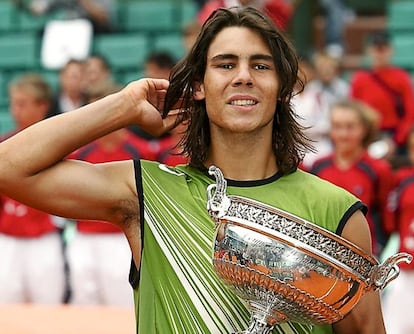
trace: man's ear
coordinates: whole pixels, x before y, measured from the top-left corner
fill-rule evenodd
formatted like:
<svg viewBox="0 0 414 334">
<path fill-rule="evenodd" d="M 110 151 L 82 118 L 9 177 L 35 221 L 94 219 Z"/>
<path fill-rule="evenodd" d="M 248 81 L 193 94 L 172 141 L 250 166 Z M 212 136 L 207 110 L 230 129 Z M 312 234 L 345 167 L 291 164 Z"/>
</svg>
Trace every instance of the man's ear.
<svg viewBox="0 0 414 334">
<path fill-rule="evenodd" d="M 202 83 L 198 82 L 196 82 L 194 88 L 194 99 L 198 101 L 203 100 L 205 97 L 204 89 L 204 85 Z"/>
</svg>

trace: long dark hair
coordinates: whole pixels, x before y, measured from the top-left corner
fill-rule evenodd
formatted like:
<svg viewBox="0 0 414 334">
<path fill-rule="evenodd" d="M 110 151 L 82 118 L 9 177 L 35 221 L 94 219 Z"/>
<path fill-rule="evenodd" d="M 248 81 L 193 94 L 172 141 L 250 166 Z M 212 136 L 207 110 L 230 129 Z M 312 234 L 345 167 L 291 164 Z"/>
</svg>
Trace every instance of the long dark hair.
<svg viewBox="0 0 414 334">
<path fill-rule="evenodd" d="M 203 26 L 199 35 L 188 55 L 179 62 L 173 69 L 170 76 L 170 86 L 167 92 L 165 103 L 164 117 L 181 100 L 182 116 L 188 118 L 188 127 L 182 139 L 183 153 L 188 155 L 192 166 L 202 168 L 209 152 L 210 142 L 210 133 L 209 122 L 204 101 L 195 101 L 193 95 L 193 90 L 197 82 L 203 82 L 207 61 L 207 53 L 210 45 L 218 33 L 225 28 L 235 26 L 248 28 L 258 33 L 268 45 L 273 56 L 276 70 L 280 84 L 279 91 L 274 93 L 278 95 L 278 101 L 274 116 L 272 145 L 279 171 L 286 174 L 295 171 L 305 152 L 312 149 L 303 131 L 303 127 L 296 121 L 295 113 L 292 109 L 290 101 L 292 97 L 295 85 L 298 81 L 298 60 L 292 45 L 263 13 L 253 8 L 243 8 L 235 7 L 229 9 L 221 8 L 212 13 Z M 302 82 L 299 87 L 303 87 Z"/>
</svg>

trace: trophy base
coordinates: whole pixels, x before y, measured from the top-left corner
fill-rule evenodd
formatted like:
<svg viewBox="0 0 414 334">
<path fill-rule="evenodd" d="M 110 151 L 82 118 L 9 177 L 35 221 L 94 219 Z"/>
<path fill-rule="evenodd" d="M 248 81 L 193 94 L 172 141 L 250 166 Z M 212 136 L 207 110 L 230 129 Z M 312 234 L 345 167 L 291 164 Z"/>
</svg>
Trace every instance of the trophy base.
<svg viewBox="0 0 414 334">
<path fill-rule="evenodd" d="M 241 332 L 232 333 L 235 334 L 271 334 L 272 331 L 274 327 L 274 325 L 270 325 L 266 323 L 255 317 L 253 317 L 248 329 L 245 330 Z"/>
</svg>

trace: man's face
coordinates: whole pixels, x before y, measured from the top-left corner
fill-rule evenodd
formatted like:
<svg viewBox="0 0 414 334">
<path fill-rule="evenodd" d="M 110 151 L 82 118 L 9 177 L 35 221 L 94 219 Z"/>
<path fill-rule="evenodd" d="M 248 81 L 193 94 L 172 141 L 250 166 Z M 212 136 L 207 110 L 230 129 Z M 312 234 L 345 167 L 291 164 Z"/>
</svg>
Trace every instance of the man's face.
<svg viewBox="0 0 414 334">
<path fill-rule="evenodd" d="M 363 146 L 362 142 L 366 133 L 366 130 L 359 116 L 355 110 L 345 107 L 335 107 L 331 112 L 331 126 L 330 135 L 336 150 L 346 154 L 362 148 Z"/>
<path fill-rule="evenodd" d="M 380 44 L 376 45 L 372 45 L 368 47 L 368 53 L 372 61 L 373 66 L 379 67 L 388 65 L 391 63 L 393 51 L 391 46 L 387 44 Z"/>
<path fill-rule="evenodd" d="M 207 113 L 210 120 L 211 130 L 227 131 L 238 133 L 256 132 L 266 127 L 271 130 L 277 102 L 279 87 L 279 83 L 272 55 L 269 48 L 260 35 L 253 31 L 243 27 L 228 27 L 218 33 L 208 49 L 206 69 L 203 81 L 195 94 L 195 100 L 205 100 Z"/>
<path fill-rule="evenodd" d="M 315 67 L 318 74 L 319 79 L 323 82 L 325 83 L 329 83 L 333 81 L 337 76 L 337 66 L 336 61 L 323 56 L 321 57 L 315 61 Z"/>
<path fill-rule="evenodd" d="M 66 67 L 60 75 L 60 83 L 63 91 L 70 95 L 75 94 L 80 94 L 82 88 L 81 84 L 84 78 L 83 75 L 83 68 L 82 64 L 72 63 Z"/>
<path fill-rule="evenodd" d="M 102 63 L 101 59 L 90 57 L 85 63 L 84 73 L 85 77 L 85 83 L 86 85 L 90 85 L 100 81 L 108 79 L 110 77 L 110 73 L 108 71 Z"/>
<path fill-rule="evenodd" d="M 34 92 L 32 92 L 30 88 L 21 88 L 15 87 L 10 89 L 10 110 L 18 128 L 21 129 L 25 128 L 43 119 L 48 111 L 49 104 L 44 101 L 38 101 L 35 97 Z"/>
</svg>

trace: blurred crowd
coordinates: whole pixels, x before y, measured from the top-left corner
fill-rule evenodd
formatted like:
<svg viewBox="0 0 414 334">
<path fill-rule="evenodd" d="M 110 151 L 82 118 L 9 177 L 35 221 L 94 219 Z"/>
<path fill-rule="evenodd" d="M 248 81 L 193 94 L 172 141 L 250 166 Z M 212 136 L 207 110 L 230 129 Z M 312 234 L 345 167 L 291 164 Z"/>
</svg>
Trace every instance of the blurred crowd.
<svg viewBox="0 0 414 334">
<path fill-rule="evenodd" d="M 298 118 L 315 149 L 304 156 L 301 168 L 346 189 L 361 199 L 367 206 L 367 216 L 372 235 L 372 249 L 375 256 L 380 259 L 392 236 L 397 236 L 400 250 L 414 255 L 414 91 L 409 71 L 392 64 L 393 46 L 387 31 L 373 31 L 367 38 L 363 52 L 368 64 L 344 76 L 341 68 L 344 51 L 342 27 L 354 15 L 342 0 L 320 1 L 326 16 L 325 47 L 300 56 L 300 71 L 296 94 L 292 100 Z M 63 303 L 132 306 L 132 291 L 128 285 L 128 275 L 131 256 L 123 234 L 114 226 L 104 222 L 70 221 L 35 210 L 3 196 L 0 201 L 0 303 L 39 303 L 56 304 Z M 16 126 L 14 130 L 0 134 L 0 141 L 47 117 L 55 117 L 122 89 L 122 84 L 116 80 L 109 61 L 101 54 L 91 54 L 83 59 L 70 59 L 59 70 L 58 90 L 53 90 L 41 74 L 34 71 L 21 74 L 8 83 L 9 109 Z M 101 162 L 125 159 L 148 159 L 171 165 L 187 163 L 187 158 L 181 154 L 180 141 L 184 123 L 175 129 L 159 138 L 152 137 L 137 126 L 117 131 L 86 146 L 71 154 L 67 159 L 78 159 L 86 162 Z M 183 50 L 190 50 L 202 24 L 215 8 L 225 6 L 254 6 L 260 8 L 271 17 L 280 29 L 288 31 L 297 1 L 291 0 L 196 0 L 199 10 L 194 19 L 181 29 Z M 91 21 L 95 34 L 111 33 L 112 0 L 33 0 L 16 2 L 29 8 L 35 16 L 59 9 Z M 384 312 L 389 333 L 399 334 L 408 333 L 401 324 L 414 327 L 414 323 L 404 312 L 396 311 L 395 304 L 408 311 L 414 299 L 410 293 L 414 282 L 414 264 L 402 266 L 401 276 L 384 295 Z M 149 53 L 145 61 L 142 76 L 168 79 L 170 72 L 178 60 L 167 50 Z"/>
</svg>

